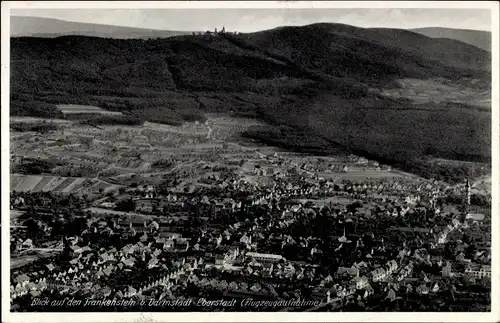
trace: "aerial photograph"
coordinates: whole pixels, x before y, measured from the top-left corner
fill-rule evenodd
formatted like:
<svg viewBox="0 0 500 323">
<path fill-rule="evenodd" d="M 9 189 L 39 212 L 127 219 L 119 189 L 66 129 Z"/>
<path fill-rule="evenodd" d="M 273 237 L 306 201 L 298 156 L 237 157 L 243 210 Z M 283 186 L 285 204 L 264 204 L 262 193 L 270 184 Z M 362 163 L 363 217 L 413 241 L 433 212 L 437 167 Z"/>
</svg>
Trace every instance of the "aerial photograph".
<svg viewBox="0 0 500 323">
<path fill-rule="evenodd" d="M 282 8 L 128 9 L 10 9 L 10 95 L 9 99 L 10 187 L 10 312 L 491 312 L 492 117 L 492 25 L 490 9 L 394 9 Z"/>
</svg>

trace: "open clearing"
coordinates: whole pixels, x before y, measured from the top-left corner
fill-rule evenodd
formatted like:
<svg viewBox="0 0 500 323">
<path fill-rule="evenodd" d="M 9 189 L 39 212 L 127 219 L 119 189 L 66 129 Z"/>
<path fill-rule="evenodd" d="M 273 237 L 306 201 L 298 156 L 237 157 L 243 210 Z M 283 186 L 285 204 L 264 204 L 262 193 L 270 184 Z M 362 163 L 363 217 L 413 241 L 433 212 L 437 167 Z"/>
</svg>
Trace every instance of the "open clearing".
<svg viewBox="0 0 500 323">
<path fill-rule="evenodd" d="M 120 112 L 110 111 L 94 106 L 81 105 L 65 104 L 62 104 L 55 106 L 59 109 L 65 114 L 89 114 L 87 113 L 96 114 L 117 115 L 121 115 L 122 113 Z"/>
<path fill-rule="evenodd" d="M 401 79 L 396 81 L 392 86 L 382 90 L 382 94 L 390 97 L 401 98 L 406 98 L 419 103 L 440 102 L 450 102 L 463 103 L 487 109 L 491 109 L 491 92 L 472 88 L 472 84 L 453 84 L 449 81 L 442 79 L 427 80 L 413 79 Z"/>
</svg>

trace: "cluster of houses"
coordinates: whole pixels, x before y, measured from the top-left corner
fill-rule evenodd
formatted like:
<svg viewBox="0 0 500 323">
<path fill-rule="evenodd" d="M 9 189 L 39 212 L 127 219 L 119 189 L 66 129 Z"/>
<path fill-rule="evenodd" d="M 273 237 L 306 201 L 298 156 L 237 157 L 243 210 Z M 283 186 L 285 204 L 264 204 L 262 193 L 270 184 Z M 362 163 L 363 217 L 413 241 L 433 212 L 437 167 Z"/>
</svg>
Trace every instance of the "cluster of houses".
<svg viewBox="0 0 500 323">
<path fill-rule="evenodd" d="M 389 299 L 394 299 L 401 288 L 423 294 L 440 290 L 437 281 L 426 277 L 412 277 L 415 263 L 429 263 L 430 256 L 423 247 L 415 248 L 411 243 L 391 246 L 391 252 L 399 252 L 398 258 L 392 259 L 376 253 L 388 255 L 383 239 L 362 261 L 358 261 L 351 267 L 328 268 L 333 275 L 321 275 L 316 265 L 307 261 L 322 258 L 324 243 L 320 237 L 303 236 L 292 230 L 303 218 L 314 219 L 324 214 L 338 226 L 344 226 L 344 235 L 335 238 L 339 256 L 347 250 L 358 251 L 364 247 L 361 235 L 351 232 L 347 236 L 345 227 L 368 223 L 376 225 L 378 215 L 386 215 L 385 223 L 394 223 L 386 235 L 419 234 L 435 237 L 430 246 L 435 249 L 448 242 L 455 232 L 467 227 L 467 222 L 454 217 L 445 226 L 428 228 L 423 223 L 412 227 L 396 225 L 398 219 L 411 217 L 416 212 L 424 213 L 438 209 L 433 203 L 449 189 L 438 182 L 408 180 L 402 179 L 370 181 L 359 183 L 347 181 L 335 182 L 301 174 L 291 180 L 274 173 L 272 185 L 261 185 L 243 180 L 214 178 L 215 185 L 226 193 L 219 196 L 209 195 L 170 194 L 160 198 L 153 186 L 139 186 L 133 199 L 138 213 L 154 213 L 153 203 L 158 203 L 154 208 L 162 211 L 151 220 L 122 216 L 122 220 L 90 220 L 79 238 L 68 239 L 63 252 L 69 255 L 68 262 L 50 263 L 35 272 L 20 274 L 12 280 L 11 293 L 13 299 L 30 295 L 34 297 L 47 290 L 64 294 L 85 293 L 94 297 L 127 298 L 137 296 L 157 288 L 165 289 L 184 288 L 191 284 L 200 289 L 212 289 L 229 292 L 235 295 L 259 295 L 263 297 L 283 297 L 284 293 L 273 290 L 274 281 L 298 282 L 314 290 L 313 294 L 326 302 L 359 294 L 369 298 L 383 284 Z M 195 229 L 186 237 L 162 223 L 159 219 L 176 215 L 204 218 L 202 228 Z M 354 210 L 342 204 L 320 206 L 310 201 L 320 197 L 334 197 L 340 195 L 354 201 L 353 197 L 359 197 L 365 202 Z M 478 278 L 491 277 L 491 268 L 484 264 L 476 265 L 471 262 L 461 273 Z M 118 236 L 123 245 L 102 248 L 92 238 L 100 235 L 109 240 Z M 303 261 L 298 261 L 283 250 L 288 248 L 298 251 L 307 251 Z M 244 279 L 221 279 L 212 273 L 214 268 L 218 272 L 230 273 Z M 442 265 L 442 278 L 454 276 L 452 265 Z M 172 225 L 186 229 L 189 221 L 172 221 Z M 485 218 L 476 214 L 468 216 L 470 221 L 480 221 Z M 287 296 L 300 295 L 300 291 L 289 289 Z M 100 205 L 114 209 L 115 203 Z M 252 277 L 252 283 L 246 283 L 244 277 Z M 246 193 L 245 198 L 235 198 L 240 193 Z M 13 200 L 13 206 L 20 204 L 21 200 Z M 446 219 L 449 214 L 442 211 L 441 216 Z M 23 240 L 28 249 L 29 242 Z"/>
</svg>

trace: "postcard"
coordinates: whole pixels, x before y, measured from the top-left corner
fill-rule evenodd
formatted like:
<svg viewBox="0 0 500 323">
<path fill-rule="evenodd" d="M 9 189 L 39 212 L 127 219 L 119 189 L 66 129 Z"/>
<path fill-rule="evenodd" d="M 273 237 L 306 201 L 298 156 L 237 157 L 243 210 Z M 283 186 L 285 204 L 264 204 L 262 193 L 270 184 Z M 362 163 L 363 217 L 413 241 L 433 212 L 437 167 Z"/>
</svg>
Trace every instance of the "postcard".
<svg viewBox="0 0 500 323">
<path fill-rule="evenodd" d="M 280 1 L 36 2 L 2 1 L 2 287 L 2 321 L 9 322 L 305 322 L 400 322 L 493 322 L 499 320 L 498 209 L 499 205 L 498 2 L 479 1 L 378 2 Z"/>
</svg>

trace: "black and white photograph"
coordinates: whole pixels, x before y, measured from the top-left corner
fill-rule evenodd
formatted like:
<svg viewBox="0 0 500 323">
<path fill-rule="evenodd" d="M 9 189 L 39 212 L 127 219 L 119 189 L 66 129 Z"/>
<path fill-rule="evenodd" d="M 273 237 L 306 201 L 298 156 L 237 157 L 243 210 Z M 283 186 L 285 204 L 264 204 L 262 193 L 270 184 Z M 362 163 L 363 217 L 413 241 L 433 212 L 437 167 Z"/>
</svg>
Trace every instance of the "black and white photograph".
<svg viewBox="0 0 500 323">
<path fill-rule="evenodd" d="M 197 313 L 199 322 L 232 312 L 240 313 L 234 321 L 277 320 L 286 316 L 289 321 L 314 317 L 340 321 L 354 313 L 380 313 L 362 320 L 386 321 L 385 315 L 419 312 L 398 317 L 402 320 L 425 321 L 425 313 L 443 314 L 440 320 L 494 321 L 498 320 L 498 148 L 498 2 L 428 2 L 417 8 L 404 2 L 353 2 L 336 7 L 334 2 L 167 2 L 82 2 L 72 5 L 38 2 L 2 2 L 2 304 L 11 320 L 41 321 L 43 315 L 52 315 L 62 321 L 102 320 L 134 313 L 135 320 L 173 320 L 171 315 Z"/>
</svg>

